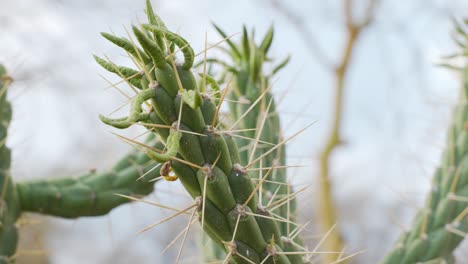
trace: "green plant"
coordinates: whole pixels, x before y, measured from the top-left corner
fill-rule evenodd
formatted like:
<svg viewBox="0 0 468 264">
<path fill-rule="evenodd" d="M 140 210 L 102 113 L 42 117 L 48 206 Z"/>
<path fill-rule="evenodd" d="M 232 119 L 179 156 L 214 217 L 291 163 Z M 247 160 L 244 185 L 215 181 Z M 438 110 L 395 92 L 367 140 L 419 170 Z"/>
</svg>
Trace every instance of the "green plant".
<svg viewBox="0 0 468 264">
<path fill-rule="evenodd" d="M 165 144 L 165 148 L 152 148 L 126 138 L 126 140 L 145 148 L 146 153 L 157 162 L 164 163 L 161 169 L 161 175 L 166 176 L 173 170 L 195 202 L 185 210 L 197 212 L 203 228 L 218 245 L 222 245 L 228 253 L 227 259 L 231 259 L 236 263 L 260 262 L 301 263 L 303 257 L 295 255 L 297 250 L 304 251 L 291 241 L 282 239 L 279 222 L 292 223 L 288 218 L 282 219 L 272 216 L 270 210 L 282 207 L 288 207 L 290 198 L 295 194 L 289 195 L 263 206 L 259 202 L 258 191 L 266 181 L 266 177 L 275 170 L 274 158 L 281 155 L 276 150 L 281 147 L 282 143 L 247 157 L 249 151 L 241 152 L 233 138 L 235 124 L 228 129 L 229 125 L 220 121 L 218 116 L 228 88 L 221 93 L 216 83 L 210 76 L 202 75 L 202 85 L 199 86 L 191 69 L 193 65 L 194 53 L 187 41 L 180 36 L 168 30 L 159 18 L 155 15 L 147 1 L 147 13 L 149 24 L 145 24 L 140 27 L 133 26 L 133 32 L 141 48 L 137 47 L 133 40 L 113 36 L 103 33 L 104 37 L 127 51 L 139 70 L 128 70 L 129 74 L 123 74 L 124 68 L 97 57 L 95 58 L 103 67 L 128 79 L 130 84 L 135 83 L 135 88 L 141 90 L 132 101 L 132 105 L 129 117 L 113 119 L 100 116 L 103 122 L 117 128 L 126 128 L 136 123 L 142 124 L 151 130 L 155 130 Z M 256 100 L 238 111 L 235 122 L 253 122 L 241 128 L 254 137 L 258 121 L 256 116 L 245 117 L 253 109 L 253 115 L 260 113 L 260 108 L 254 108 L 260 100 Z M 257 74 L 272 38 L 272 31 L 267 34 L 263 48 L 244 47 L 244 53 L 251 52 L 260 59 L 252 59 L 257 69 L 245 73 L 244 78 L 248 78 L 252 72 Z M 279 140 L 274 138 L 274 128 L 279 128 L 279 122 L 274 108 L 266 112 L 275 114 L 272 118 L 261 120 L 269 120 L 264 134 L 274 142 Z M 266 160 L 267 156 L 270 167 L 261 180 L 254 183 L 251 179 L 251 171 L 257 171 L 260 160 Z M 253 78 L 248 93 L 251 98 L 257 98 L 261 92 L 259 80 Z M 175 46 L 183 53 L 184 61 L 180 64 L 176 64 Z M 236 81 L 235 89 L 243 88 L 245 84 Z M 150 107 L 145 111 L 142 106 L 146 101 Z M 253 153 L 258 149 L 256 143 L 252 149 Z M 210 92 L 207 88 L 208 84 L 213 88 Z M 271 152 L 276 156 L 268 156 Z M 280 185 L 285 195 L 284 187 Z M 268 101 L 272 98 L 269 93 Z"/>
<path fill-rule="evenodd" d="M 264 65 L 271 60 L 267 55 L 273 39 L 274 33 L 273 27 L 270 28 L 258 46 L 254 41 L 254 34 L 248 35 L 245 25 L 243 29 L 242 41 L 237 45 L 228 39 L 231 63 L 227 63 L 214 58 L 207 61 L 220 65 L 232 75 L 222 74 L 219 83 L 228 83 L 228 78 L 232 78 L 232 90 L 229 94 L 229 103 L 231 118 L 234 124 L 230 128 L 240 130 L 241 137 L 236 137 L 235 140 L 240 150 L 240 159 L 243 164 L 248 164 L 255 158 L 262 157 L 261 162 L 255 163 L 252 167 L 258 169 L 250 174 L 252 178 L 257 179 L 261 178 L 261 169 L 277 166 L 282 166 L 270 174 L 262 185 L 262 199 L 261 204 L 265 205 L 291 193 L 290 187 L 287 183 L 286 170 L 286 147 L 282 144 L 277 147 L 283 140 L 279 116 L 276 110 L 276 104 L 271 91 L 272 85 L 271 78 L 288 63 L 289 57 L 274 67 L 269 74 L 264 74 Z M 290 199 L 288 205 L 272 211 L 285 219 L 289 219 L 294 223 L 296 218 L 295 205 L 295 199 Z M 279 223 L 282 236 L 288 237 L 293 228 L 289 222 Z M 215 24 L 216 30 L 226 39 L 227 35 Z M 277 197 L 272 197 L 275 192 Z"/>
<path fill-rule="evenodd" d="M 18 240 L 18 231 L 15 225 L 16 221 L 19 217 L 20 213 L 20 206 L 18 196 L 11 177 L 10 172 L 11 154 L 10 150 L 6 145 L 7 131 L 10 121 L 11 121 L 12 111 L 10 103 L 6 100 L 8 86 L 12 81 L 11 77 L 8 76 L 5 68 L 1 64 L 0 66 L 0 135 L 0 263 L 8 263 L 9 256 L 13 256 L 15 254 Z"/>
<path fill-rule="evenodd" d="M 383 263 L 415 263 L 428 262 L 433 263 L 438 260 L 447 263 L 455 263 L 453 252 L 466 235 L 468 231 L 468 208 L 466 204 L 468 193 L 468 65 L 465 61 L 464 67 L 459 69 L 463 80 L 458 101 L 453 116 L 453 120 L 448 132 L 446 148 L 443 154 L 441 164 L 434 174 L 431 191 L 427 199 L 425 207 L 418 212 L 409 231 L 403 233 L 393 249 L 385 258 Z M 459 42 L 462 49 L 461 55 L 466 56 L 468 49 L 468 34 L 462 30 L 461 26 L 457 24 L 457 31 L 463 42 Z"/>
<path fill-rule="evenodd" d="M 276 73 L 288 63 L 289 57 L 274 67 L 268 74 L 264 74 L 264 66 L 272 61 L 267 55 L 273 40 L 274 30 L 271 26 L 259 45 L 255 43 L 254 34 L 249 35 L 244 25 L 241 43 L 234 43 L 219 26 L 214 25 L 215 29 L 227 42 L 229 49 L 221 49 L 229 56 L 229 63 L 218 58 L 205 58 L 198 63 L 204 72 L 208 63 L 210 69 L 218 66 L 221 70 L 218 81 L 206 74 L 200 75 L 207 79 L 201 81 L 216 85 L 229 84 L 230 89 L 227 95 L 230 111 L 230 129 L 235 130 L 234 139 L 238 147 L 241 164 L 248 164 L 253 160 L 260 157 L 260 161 L 252 166 L 254 170 L 250 172 L 250 177 L 255 181 L 260 181 L 268 168 L 276 167 L 267 176 L 258 192 L 261 206 L 276 202 L 293 192 L 287 181 L 286 172 L 286 149 L 282 142 L 281 128 L 279 116 L 276 110 L 276 105 L 271 90 L 272 86 L 271 79 Z M 281 238 L 286 245 L 292 248 L 296 247 L 300 248 L 302 244 L 297 233 L 291 236 L 296 230 L 296 198 L 291 196 L 286 205 L 273 210 L 268 216 L 288 220 L 278 222 Z M 217 259 L 209 254 L 205 253 L 207 260 Z M 298 260 L 303 256 L 296 256 Z M 218 251 L 217 256 L 221 255 Z"/>
</svg>

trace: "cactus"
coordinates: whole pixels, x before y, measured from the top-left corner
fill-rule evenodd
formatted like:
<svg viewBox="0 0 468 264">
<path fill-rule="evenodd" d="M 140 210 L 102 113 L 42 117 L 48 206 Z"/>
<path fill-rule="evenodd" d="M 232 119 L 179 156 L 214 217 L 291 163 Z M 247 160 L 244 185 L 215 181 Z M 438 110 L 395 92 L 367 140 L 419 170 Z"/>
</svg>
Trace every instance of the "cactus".
<svg viewBox="0 0 468 264">
<path fill-rule="evenodd" d="M 261 167 L 268 168 L 275 166 L 279 167 L 269 174 L 260 191 L 262 195 L 261 204 L 267 205 L 270 201 L 274 202 L 293 192 L 287 182 L 285 162 L 286 148 L 282 145 L 272 151 L 271 150 L 283 140 L 279 116 L 276 110 L 276 105 L 271 90 L 271 78 L 289 62 L 289 56 L 273 68 L 268 74 L 264 74 L 264 66 L 272 60 L 267 57 L 274 35 L 273 25 L 271 26 L 259 44 L 255 44 L 253 32 L 250 37 L 244 25 L 241 43 L 235 44 L 219 26 L 214 25 L 217 32 L 226 40 L 230 47 L 228 51 L 230 63 L 214 58 L 205 59 L 212 65 L 217 65 L 221 67 L 222 72 L 219 83 L 227 83 L 228 79 L 232 78 L 232 88 L 228 96 L 231 117 L 233 121 L 240 120 L 230 127 L 239 131 L 240 137 L 233 137 L 240 150 L 240 160 L 242 164 L 248 164 L 254 159 L 261 157 L 261 161 L 252 166 L 260 170 L 250 172 L 251 179 L 262 179 Z M 296 222 L 295 199 L 291 198 L 286 205 L 272 211 L 277 215 L 294 223 Z M 290 223 L 279 221 L 280 233 L 284 242 L 291 243 L 290 234 L 295 227 Z M 210 84 L 217 82 L 208 75 L 201 75 Z M 302 246 L 298 235 L 294 241 Z M 201 60 L 200 65 L 204 64 L 205 60 Z"/>
<path fill-rule="evenodd" d="M 448 132 L 447 146 L 443 153 L 440 167 L 436 170 L 433 180 L 431 191 L 426 201 L 425 207 L 418 212 L 409 231 L 403 233 L 394 247 L 381 262 L 386 264 L 401 263 L 417 263 L 438 261 L 448 263 L 455 263 L 452 253 L 467 234 L 468 230 L 468 209 L 466 205 L 468 193 L 468 62 L 461 70 L 463 81 L 458 103 L 453 114 L 453 120 Z M 465 42 L 461 45 L 463 49 L 462 54 L 466 56 L 468 49 L 468 34 L 457 25 L 457 30 Z"/>
<path fill-rule="evenodd" d="M 146 148 L 146 152 L 153 160 L 164 164 L 160 172 L 163 176 L 173 171 L 194 200 L 194 204 L 187 208 L 197 210 L 203 229 L 217 244 L 224 243 L 228 254 L 227 258 L 236 263 L 257 263 L 261 261 L 281 263 L 302 263 L 301 252 L 287 254 L 284 250 L 291 249 L 303 251 L 300 247 L 287 247 L 283 241 L 278 223 L 282 221 L 272 216 L 270 209 L 275 205 L 279 208 L 282 202 L 287 203 L 289 196 L 264 207 L 259 203 L 258 190 L 261 183 L 254 183 L 250 176 L 253 165 L 265 156 L 279 148 L 281 144 L 272 148 L 241 166 L 243 160 L 239 154 L 237 143 L 232 140 L 231 131 L 221 131 L 220 128 L 227 127 L 218 118 L 220 108 L 227 89 L 221 95 L 211 96 L 204 82 L 200 88 L 192 71 L 194 53 L 188 42 L 180 36 L 168 30 L 152 10 L 148 0 L 146 11 L 149 23 L 139 27 L 133 26 L 133 32 L 141 48 L 137 47 L 131 39 L 103 36 L 115 44 L 125 49 L 140 68 L 131 72 L 142 72 L 138 76 L 141 92 L 133 99 L 129 117 L 114 119 L 101 116 L 103 122 L 116 128 L 123 129 L 138 123 L 154 128 L 165 144 L 164 148 Z M 110 62 L 97 58 L 97 62 L 112 72 L 119 72 L 121 67 Z M 175 45 L 183 52 L 184 62 L 176 65 Z M 220 93 L 216 84 L 210 78 L 208 82 L 213 88 L 212 94 Z M 151 108 L 144 110 L 142 104 L 149 101 Z M 251 88 L 254 98 L 259 89 Z M 132 46 L 118 45 L 121 43 L 132 43 Z M 132 140 L 125 139 L 139 145 L 145 145 Z M 261 59 L 254 62 L 261 63 Z M 273 168 L 266 174 L 273 172 Z"/>
<path fill-rule="evenodd" d="M 12 262 L 15 254 L 18 240 L 18 231 L 15 223 L 20 214 L 20 205 L 16 189 L 15 189 L 10 172 L 11 154 L 10 149 L 6 146 L 7 132 L 8 127 L 11 120 L 12 112 L 11 106 L 7 99 L 7 92 L 9 84 L 12 82 L 12 78 L 8 76 L 5 68 L 0 64 L 0 264 Z"/>
<path fill-rule="evenodd" d="M 152 192 L 154 184 L 153 179 L 158 179 L 160 171 L 156 169 L 159 165 L 138 151 L 134 151 L 123 158 L 108 170 L 103 172 L 92 171 L 76 178 L 70 177 L 48 180 L 30 181 L 18 183 L 14 183 L 10 174 L 11 153 L 6 144 L 7 129 L 12 115 L 11 106 L 6 97 L 8 85 L 12 82 L 12 78 L 7 75 L 4 67 L 0 65 L 0 155 L 0 264 L 13 263 L 16 257 L 16 249 L 18 241 L 18 231 L 15 224 L 22 212 L 33 212 L 65 218 L 76 218 L 86 216 L 97 216 L 105 214 L 117 206 L 131 201 L 127 197 L 115 195 L 120 194 L 130 196 L 143 196 Z M 147 138 L 146 143 L 154 147 L 160 147 L 161 143 L 152 135 Z"/>
<path fill-rule="evenodd" d="M 242 42 L 236 45 L 229 38 L 227 41 L 230 47 L 231 65 L 216 59 L 210 59 L 211 62 L 220 64 L 224 69 L 232 74 L 233 82 L 233 87 L 229 97 L 230 112 L 233 120 L 240 120 L 231 127 L 240 130 L 241 137 L 236 137 L 235 140 L 240 150 L 240 158 L 242 163 L 246 164 L 261 156 L 261 162 L 254 164 L 255 168 L 269 168 L 275 166 L 281 166 L 268 176 L 262 186 L 263 194 L 261 203 L 265 205 L 271 200 L 275 201 L 288 194 L 288 189 L 285 164 L 286 150 L 284 144 L 272 151 L 272 149 L 282 141 L 280 121 L 273 96 L 271 92 L 271 77 L 288 63 L 289 57 L 274 67 L 272 71 L 266 76 L 263 72 L 264 65 L 271 60 L 267 55 L 273 39 L 274 33 L 272 25 L 258 46 L 253 39 L 254 34 L 248 35 L 245 25 L 243 31 Z M 284 206 L 272 211 L 283 218 L 295 222 L 295 199 L 291 199 L 288 206 Z M 292 228 L 290 223 L 280 222 L 280 233 L 288 238 Z M 251 178 L 258 178 L 262 176 L 259 171 L 255 171 L 251 173 Z M 216 29 L 222 37 L 227 37 L 220 27 L 215 25 Z M 221 81 L 226 83 L 227 75 L 223 75 Z M 258 99 L 259 103 L 253 105 Z M 272 197 L 275 192 L 277 197 Z M 252 110 L 246 111 L 253 106 Z"/>
</svg>

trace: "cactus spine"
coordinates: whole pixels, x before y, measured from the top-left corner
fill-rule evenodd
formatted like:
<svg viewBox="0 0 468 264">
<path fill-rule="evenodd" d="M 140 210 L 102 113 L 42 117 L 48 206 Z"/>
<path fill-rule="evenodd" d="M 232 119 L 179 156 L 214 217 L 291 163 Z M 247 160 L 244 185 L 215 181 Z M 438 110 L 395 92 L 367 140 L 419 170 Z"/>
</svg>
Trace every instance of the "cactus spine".
<svg viewBox="0 0 468 264">
<path fill-rule="evenodd" d="M 48 180 L 40 180 L 16 183 L 16 187 L 22 212 L 34 212 L 54 216 L 66 218 L 74 218 L 86 216 L 97 216 L 106 214 L 114 208 L 129 201 L 128 199 L 123 196 L 115 195 L 118 194 L 129 196 L 143 196 L 152 192 L 154 184 L 151 180 L 159 177 L 159 173 L 158 164 L 153 162 L 147 155 L 138 151 L 134 151 L 124 157 L 108 170 L 103 172 L 91 171 L 75 178 L 70 177 Z M 146 143 L 155 147 L 160 147 L 161 143 L 156 141 L 152 135 L 147 139 Z"/>
</svg>

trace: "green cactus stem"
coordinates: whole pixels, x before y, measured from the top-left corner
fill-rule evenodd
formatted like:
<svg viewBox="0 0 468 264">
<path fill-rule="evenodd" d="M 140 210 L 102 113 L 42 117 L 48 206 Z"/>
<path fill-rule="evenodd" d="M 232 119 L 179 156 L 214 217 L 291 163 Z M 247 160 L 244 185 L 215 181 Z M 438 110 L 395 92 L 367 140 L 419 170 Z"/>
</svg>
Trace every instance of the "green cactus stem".
<svg viewBox="0 0 468 264">
<path fill-rule="evenodd" d="M 6 69 L 0 63 L 0 264 L 13 263 L 17 248 L 18 238 L 18 231 L 15 224 L 20 215 L 20 206 L 18 196 L 10 173 L 11 155 L 10 149 L 6 146 L 7 132 L 9 124 L 11 120 L 12 112 L 11 106 L 7 99 L 7 90 L 9 85 L 12 81 L 11 77 L 7 75 Z"/>
<path fill-rule="evenodd" d="M 241 137 L 234 138 L 240 150 L 240 163 L 247 164 L 254 159 L 263 156 L 260 162 L 253 166 L 258 169 L 260 165 L 265 168 L 280 166 L 284 167 L 274 170 L 262 185 L 262 205 L 268 204 L 272 198 L 274 202 L 288 194 L 287 176 L 285 167 L 286 149 L 284 145 L 272 151 L 270 150 L 283 141 L 279 116 L 276 110 L 276 105 L 270 89 L 272 76 L 287 64 L 289 57 L 273 67 L 273 71 L 265 75 L 263 68 L 271 59 L 267 57 L 274 35 L 274 30 L 271 26 L 260 43 L 255 43 L 253 34 L 249 36 L 246 27 L 243 27 L 242 43 L 237 44 L 230 40 L 228 42 L 230 47 L 231 63 L 224 62 L 214 59 L 209 59 L 210 63 L 218 64 L 225 71 L 229 71 L 234 81 L 232 91 L 229 95 L 230 103 L 229 102 L 230 112 L 234 121 L 242 118 L 241 122 L 236 122 L 234 129 L 242 130 Z M 272 212 L 288 220 L 296 222 L 295 199 L 291 199 L 288 204 L 280 207 Z M 286 222 L 280 222 L 281 235 L 287 237 L 294 227 Z M 219 34 L 225 38 L 226 33 L 218 26 L 214 25 Z M 260 171 L 258 170 L 249 175 L 253 178 L 260 178 Z M 224 74 L 222 82 L 226 81 L 229 76 Z M 257 143 L 246 138 L 257 139 Z M 245 115 L 246 111 L 253 106 L 253 108 Z M 272 197 L 275 192 L 276 197 Z M 253 105 L 259 99 L 258 103 Z"/>
</svg>

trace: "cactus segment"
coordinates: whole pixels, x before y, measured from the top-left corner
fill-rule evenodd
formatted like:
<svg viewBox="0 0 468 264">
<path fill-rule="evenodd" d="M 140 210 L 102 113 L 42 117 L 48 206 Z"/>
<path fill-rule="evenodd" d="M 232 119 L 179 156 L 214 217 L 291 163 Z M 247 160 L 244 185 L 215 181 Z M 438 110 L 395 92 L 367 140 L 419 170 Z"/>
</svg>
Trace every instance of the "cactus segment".
<svg viewBox="0 0 468 264">
<path fill-rule="evenodd" d="M 111 210 L 119 205 L 129 202 L 127 198 L 115 194 L 121 194 L 129 196 L 134 195 L 142 196 L 151 193 L 154 185 L 150 180 L 159 177 L 158 163 L 157 165 L 145 154 L 136 150 L 124 157 L 109 170 L 102 172 L 92 171 L 76 178 L 63 178 L 48 180 L 29 181 L 17 183 L 16 187 L 21 205 L 21 209 L 25 212 L 33 212 L 66 218 L 75 218 L 85 216 L 98 216 L 106 214 Z M 149 136 L 146 143 L 157 148 L 163 148 L 162 143 L 156 141 L 154 136 Z"/>
<path fill-rule="evenodd" d="M 229 250 L 231 256 L 231 260 L 236 264 L 259 263 L 261 262 L 260 256 L 249 246 L 245 244 L 240 241 L 234 241 L 233 243 L 229 243 L 227 246 Z"/>
<path fill-rule="evenodd" d="M 207 163 L 203 168 L 197 171 L 197 178 L 201 189 L 206 188 L 205 194 L 207 199 L 213 202 L 214 205 L 225 214 L 232 210 L 236 205 L 236 201 L 234 200 L 232 192 L 230 188 L 229 183 L 225 174 L 221 169 L 216 166 L 212 167 L 212 165 Z"/>
<path fill-rule="evenodd" d="M 121 37 L 117 37 L 113 35 L 108 33 L 102 32 L 101 35 L 108 40 L 114 44 L 122 48 L 135 58 L 141 58 L 144 63 L 144 64 L 148 64 L 150 62 L 150 58 L 140 49 L 134 45 L 131 41 L 125 38 Z M 105 66 L 104 68 L 108 70 Z"/>
<path fill-rule="evenodd" d="M 262 207 L 258 207 L 257 211 L 256 220 L 262 232 L 263 237 L 267 243 L 277 243 L 280 247 L 286 249 L 284 250 L 289 251 L 284 247 L 281 234 L 280 234 L 279 230 L 276 225 L 276 221 L 274 220 L 273 219 L 272 215 L 266 209 Z M 297 250 L 295 251 L 299 251 L 301 250 Z"/>
<path fill-rule="evenodd" d="M 211 164 L 216 163 L 216 166 L 222 169 L 227 176 L 230 173 L 232 168 L 232 163 L 227 145 L 222 135 L 218 134 L 216 129 L 209 126 L 205 127 L 204 135 L 206 136 L 200 137 L 200 142 L 204 156 L 206 161 Z"/>
<path fill-rule="evenodd" d="M 148 24 L 144 24 L 146 25 L 143 25 L 146 29 L 158 32 L 164 36 L 167 40 L 175 44 L 182 52 L 184 56 L 184 63 L 180 66 L 185 70 L 189 70 L 193 65 L 194 58 L 195 56 L 192 48 L 191 48 L 189 43 L 185 39 L 178 35 L 163 28 L 154 25 Z"/>
<path fill-rule="evenodd" d="M 152 99 L 152 105 L 157 114 L 158 118 L 162 120 L 164 125 L 170 125 L 175 122 L 178 118 L 172 98 L 170 96 L 162 86 L 156 86 L 155 91 L 155 95 Z"/>
<path fill-rule="evenodd" d="M 147 14 L 148 22 L 153 25 L 166 29 L 166 27 L 164 23 L 159 16 L 155 13 L 154 13 L 150 0 L 146 0 L 146 6 L 145 13 Z M 163 36 L 157 32 L 153 32 L 154 36 L 155 39 L 159 46 L 164 50 L 164 47 L 166 47 Z"/>
<path fill-rule="evenodd" d="M 99 117 L 103 123 L 119 128 L 124 129 L 122 128 L 127 128 L 139 121 L 147 121 L 150 115 L 142 113 L 142 106 L 143 102 L 152 98 L 155 96 L 155 89 L 146 89 L 137 95 L 132 101 L 131 110 L 129 116 L 126 118 L 121 118 L 115 119 L 107 118 L 101 115 Z"/>
<path fill-rule="evenodd" d="M 190 91 L 195 91 L 199 92 L 197 81 L 194 75 L 190 69 L 188 70 L 185 69 L 179 66 L 176 66 L 177 74 L 178 72 L 179 79 L 182 85 L 183 89 Z"/>
<path fill-rule="evenodd" d="M 203 199 L 201 196 L 196 198 L 196 201 L 200 204 L 198 212 L 200 222 L 202 222 L 202 215 L 205 214 L 209 216 L 203 219 L 204 223 L 203 227 L 208 226 L 209 230 L 213 232 L 219 240 L 220 242 L 225 241 L 230 241 L 232 237 L 232 231 L 231 226 L 228 221 L 225 214 L 224 214 L 207 198 L 203 203 Z"/>
<path fill-rule="evenodd" d="M 299 245 L 294 241 L 290 239 L 286 238 L 283 237 L 280 241 L 284 244 L 284 251 L 289 252 L 299 252 L 303 250 L 301 246 Z M 304 263 L 304 256 L 302 255 L 296 255 L 292 254 L 287 256 L 290 262 L 293 263 Z"/>
<path fill-rule="evenodd" d="M 170 64 L 165 62 L 164 66 L 161 68 L 156 68 L 154 71 L 154 77 L 155 75 L 157 81 L 167 92 L 171 97 L 174 97 L 179 91 L 179 84 L 177 80 L 177 76 L 176 73 Z"/>
<path fill-rule="evenodd" d="M 164 53 L 159 46 L 150 39 L 149 39 L 147 35 L 138 29 L 137 27 L 133 26 L 132 29 L 138 41 L 143 48 L 144 51 L 151 57 L 153 62 L 157 68 L 161 69 L 165 67 L 166 66 L 166 62 Z"/>
<path fill-rule="evenodd" d="M 165 126 L 167 125 L 161 120 L 161 119 L 156 112 L 152 111 L 149 115 L 149 121 L 151 122 L 145 125 L 146 129 L 150 130 L 154 130 L 160 137 L 163 142 L 166 142 L 170 132 L 170 128 Z"/>
<path fill-rule="evenodd" d="M 224 133 L 224 139 L 226 143 L 230 154 L 231 160 L 234 165 L 233 166 L 234 169 L 235 165 L 235 164 L 239 164 L 241 161 L 241 160 L 238 147 L 235 141 L 232 136 L 228 133 Z"/>
<path fill-rule="evenodd" d="M 251 142 L 245 138 L 257 138 L 263 142 L 270 142 L 276 145 L 282 141 L 280 121 L 272 94 L 267 90 L 272 76 L 289 62 L 289 57 L 276 66 L 270 75 L 266 75 L 262 72 L 263 66 L 268 60 L 267 54 L 273 40 L 274 32 L 271 26 L 259 46 L 254 42 L 253 33 L 250 37 L 244 26 L 241 43 L 230 45 L 231 64 L 212 58 L 207 60 L 220 66 L 231 73 L 234 81 L 232 92 L 228 95 L 230 112 L 235 121 L 242 117 L 236 128 L 243 130 L 241 134 L 244 138 L 235 138 L 238 148 L 246 151 L 234 150 L 239 154 L 233 156 L 239 157 L 238 163 L 247 164 L 254 159 L 262 156 L 261 163 L 262 167 L 284 166 L 286 161 L 286 150 L 283 145 L 269 154 L 264 156 L 275 145 L 264 145 L 260 147 L 253 148 Z M 265 193 L 262 197 L 261 205 L 266 205 L 275 193 L 279 197 L 286 196 L 291 190 L 287 185 L 286 170 L 282 167 L 273 171 L 261 186 Z M 289 219 L 291 221 L 278 222 L 281 236 L 288 237 L 291 229 L 291 223 L 295 222 L 296 216 L 295 207 L 295 199 L 291 199 L 288 203 L 276 209 L 274 213 L 285 219 Z M 232 188 L 238 190 L 237 181 L 243 178 L 230 177 Z M 259 170 L 252 172 L 249 177 L 259 178 Z M 251 166 L 256 169 L 260 169 L 260 162 Z M 219 27 L 215 26 L 222 36 L 226 35 Z M 257 105 L 253 103 L 259 99 L 261 100 Z M 241 199 L 245 198 L 247 191 L 245 191 Z M 295 242 L 301 244 L 298 236 Z M 231 142 L 229 148 L 235 148 Z M 276 233 L 277 241 L 281 238 Z M 261 125 L 262 129 L 256 129 Z"/>
<path fill-rule="evenodd" d="M 203 114 L 200 107 L 194 109 L 190 107 L 190 106 L 183 102 L 181 94 L 179 94 L 174 98 L 175 109 L 178 116 L 181 116 L 181 122 L 188 126 L 193 131 L 201 134 L 204 132 L 206 125 L 204 119 Z"/>
<path fill-rule="evenodd" d="M 229 213 L 227 217 L 229 224 L 233 230 L 237 224 L 237 231 L 235 234 L 234 239 L 236 239 L 244 242 L 258 252 L 262 252 L 267 247 L 267 243 L 263 238 L 260 228 L 253 215 L 249 207 L 245 207 L 241 204 L 237 204 Z"/>
<path fill-rule="evenodd" d="M 215 104 L 213 100 L 208 96 L 206 95 L 202 95 L 202 99 L 203 101 L 201 105 L 201 109 L 203 116 L 205 124 L 211 124 L 213 121 L 215 117 L 217 109 Z M 218 122 L 215 122 L 214 126 L 216 127 L 218 124 Z"/>
<path fill-rule="evenodd" d="M 179 153 L 185 160 L 189 160 L 193 163 L 199 166 L 205 165 L 206 161 L 203 154 L 200 143 L 200 139 L 197 135 L 193 134 L 191 129 L 183 123 L 180 123 L 179 129 L 188 132 L 183 134 L 180 141 L 180 145 L 184 147 L 179 149 Z"/>
<path fill-rule="evenodd" d="M 239 164 L 234 164 L 231 172 L 228 176 L 229 182 L 235 196 L 236 201 L 240 204 L 244 204 L 248 201 L 248 205 L 253 212 L 257 212 L 258 200 L 258 196 L 253 196 L 249 202 L 248 200 L 250 196 L 255 189 L 250 177 L 244 167 Z"/>
<path fill-rule="evenodd" d="M 269 244 L 267 250 L 261 255 L 262 263 L 275 264 L 280 264 L 278 263 L 285 264 L 294 264 L 297 262 L 291 262 L 287 256 L 283 254 L 278 254 L 282 252 L 281 251 L 279 246 L 275 244 Z M 298 262 L 301 263 L 303 262 Z"/>
</svg>

